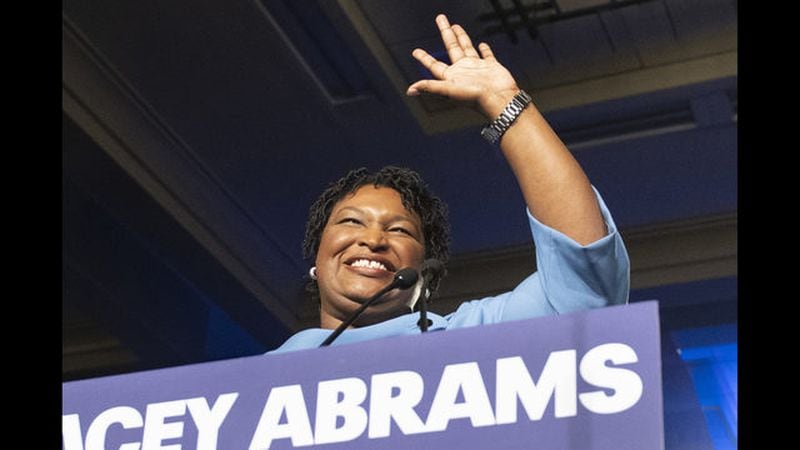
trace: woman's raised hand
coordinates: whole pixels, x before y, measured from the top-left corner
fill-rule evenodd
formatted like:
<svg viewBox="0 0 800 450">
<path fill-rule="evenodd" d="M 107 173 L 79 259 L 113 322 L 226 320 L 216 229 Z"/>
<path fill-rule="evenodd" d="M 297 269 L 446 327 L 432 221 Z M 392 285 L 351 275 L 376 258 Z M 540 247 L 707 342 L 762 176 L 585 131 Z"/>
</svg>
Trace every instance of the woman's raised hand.
<svg viewBox="0 0 800 450">
<path fill-rule="evenodd" d="M 487 117 L 494 118 L 519 90 L 514 78 L 508 70 L 498 62 L 488 44 L 481 42 L 476 50 L 470 38 L 462 27 L 456 24 L 451 25 L 445 15 L 441 14 L 436 17 L 436 22 L 451 62 L 450 65 L 436 59 L 423 49 L 418 48 L 412 51 L 412 56 L 431 72 L 436 79 L 419 80 L 408 87 L 407 95 L 414 96 L 423 92 L 440 95 L 458 101 L 474 102 Z"/>
</svg>

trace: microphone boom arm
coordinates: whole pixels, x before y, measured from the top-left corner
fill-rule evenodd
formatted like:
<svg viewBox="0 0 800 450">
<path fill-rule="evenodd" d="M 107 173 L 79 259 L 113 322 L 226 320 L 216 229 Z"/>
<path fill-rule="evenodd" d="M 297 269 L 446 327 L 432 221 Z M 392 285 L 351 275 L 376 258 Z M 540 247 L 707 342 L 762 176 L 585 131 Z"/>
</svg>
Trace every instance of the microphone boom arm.
<svg viewBox="0 0 800 450">
<path fill-rule="evenodd" d="M 396 288 L 407 289 L 415 284 L 418 278 L 418 272 L 411 268 L 405 268 L 400 270 L 396 273 L 392 282 L 362 304 L 348 319 L 340 324 L 322 343 L 319 347 L 329 346 L 343 331 L 349 327 L 356 318 L 360 316 L 369 305 L 388 292 Z"/>
</svg>

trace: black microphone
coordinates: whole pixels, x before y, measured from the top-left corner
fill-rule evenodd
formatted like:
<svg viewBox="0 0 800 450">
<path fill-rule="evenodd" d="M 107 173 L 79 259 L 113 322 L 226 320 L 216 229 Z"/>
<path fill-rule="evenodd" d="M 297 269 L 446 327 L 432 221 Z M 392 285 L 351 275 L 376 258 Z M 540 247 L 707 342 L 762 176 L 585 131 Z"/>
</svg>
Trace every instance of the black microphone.
<svg viewBox="0 0 800 450">
<path fill-rule="evenodd" d="M 328 346 L 372 303 L 379 298 L 388 292 L 394 289 L 398 289 L 405 290 L 415 285 L 418 279 L 419 275 L 415 269 L 408 267 L 399 270 L 395 273 L 393 281 L 364 303 L 344 322 L 330 335 L 326 339 L 319 347 Z"/>
<path fill-rule="evenodd" d="M 422 291 L 420 295 L 419 302 L 420 319 L 418 323 L 422 333 L 428 331 L 429 322 L 427 318 L 427 299 L 429 295 L 429 292 L 427 287 L 432 277 L 440 273 L 444 270 L 443 264 L 437 259 L 432 258 L 424 261 L 421 270 L 423 281 Z"/>
</svg>

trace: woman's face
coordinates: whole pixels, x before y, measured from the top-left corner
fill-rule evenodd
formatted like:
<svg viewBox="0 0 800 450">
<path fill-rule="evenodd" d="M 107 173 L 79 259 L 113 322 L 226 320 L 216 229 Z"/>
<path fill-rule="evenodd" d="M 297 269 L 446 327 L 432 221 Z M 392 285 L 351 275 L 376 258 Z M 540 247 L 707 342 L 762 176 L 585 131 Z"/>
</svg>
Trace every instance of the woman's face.
<svg viewBox="0 0 800 450">
<path fill-rule="evenodd" d="M 420 268 L 424 258 L 424 239 L 421 222 L 417 214 L 404 208 L 399 192 L 387 187 L 376 187 L 370 184 L 361 187 L 352 194 L 345 197 L 334 206 L 327 224 L 323 230 L 316 259 L 317 277 L 321 301 L 321 327 L 334 328 L 349 317 L 359 306 L 392 281 L 396 271 L 406 267 Z M 354 324 L 361 326 L 379 322 L 407 312 L 414 289 L 390 291 L 367 308 Z"/>
</svg>

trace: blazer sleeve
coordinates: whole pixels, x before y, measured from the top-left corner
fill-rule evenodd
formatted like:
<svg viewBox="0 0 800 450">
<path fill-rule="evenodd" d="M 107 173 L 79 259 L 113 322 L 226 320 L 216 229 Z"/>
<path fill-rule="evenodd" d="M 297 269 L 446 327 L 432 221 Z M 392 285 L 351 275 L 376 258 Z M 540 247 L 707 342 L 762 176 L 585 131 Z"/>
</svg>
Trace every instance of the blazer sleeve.
<svg viewBox="0 0 800 450">
<path fill-rule="evenodd" d="M 593 243 L 582 245 L 560 232 L 541 223 L 526 209 L 527 215 L 534 240 L 537 270 L 521 282 L 514 290 L 496 296 L 465 302 L 457 310 L 446 317 L 449 324 L 448 328 L 453 328 L 566 313 L 587 309 L 627 303 L 630 286 L 630 265 L 627 251 L 608 208 L 597 190 L 592 186 L 607 228 L 607 234 Z"/>
</svg>

